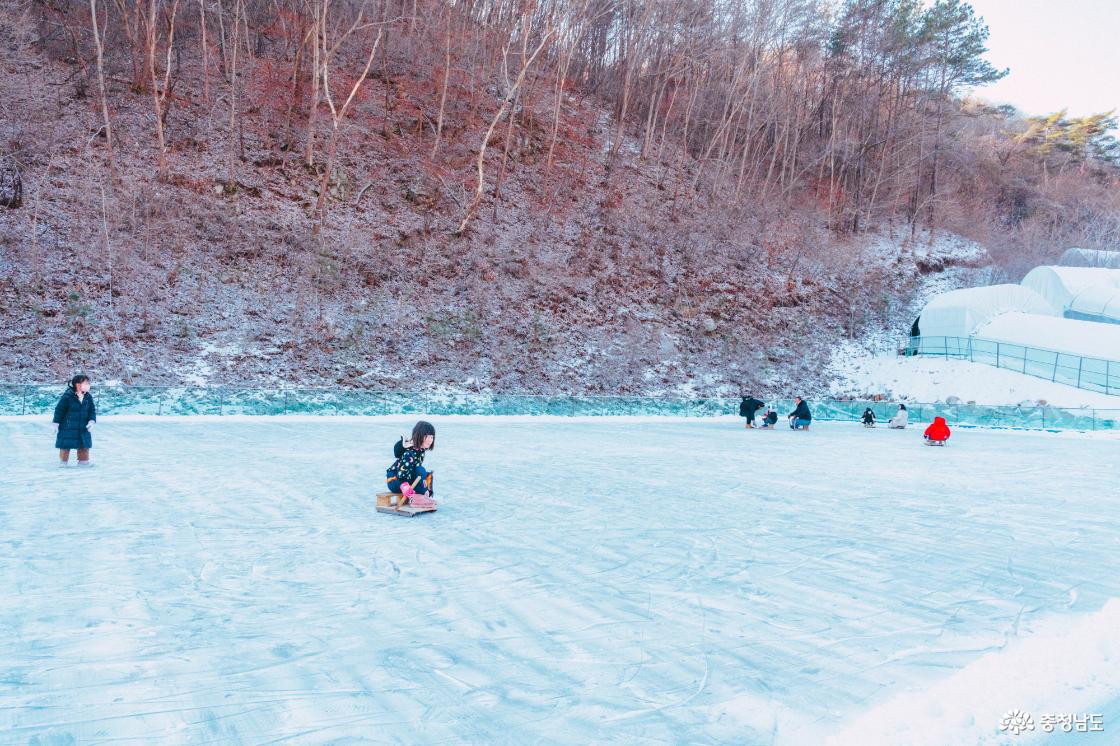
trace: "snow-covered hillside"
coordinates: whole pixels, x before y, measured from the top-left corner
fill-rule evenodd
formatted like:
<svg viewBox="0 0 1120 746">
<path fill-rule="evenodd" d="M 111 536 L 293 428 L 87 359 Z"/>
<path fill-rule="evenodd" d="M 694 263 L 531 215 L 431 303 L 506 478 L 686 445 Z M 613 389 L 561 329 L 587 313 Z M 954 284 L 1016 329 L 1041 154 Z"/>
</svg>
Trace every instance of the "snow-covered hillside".
<svg viewBox="0 0 1120 746">
<path fill-rule="evenodd" d="M 1047 404 L 1060 407 L 1085 407 L 1120 410 L 1120 396 L 1088 391 L 984 364 L 960 360 L 931 357 L 902 357 L 892 354 L 873 356 L 857 345 L 845 345 L 835 351 L 830 366 L 832 396 L 866 399 L 879 395 L 889 399 L 920 402 L 944 402 L 954 397 L 965 403 L 972 402 L 989 405 Z"/>
</svg>

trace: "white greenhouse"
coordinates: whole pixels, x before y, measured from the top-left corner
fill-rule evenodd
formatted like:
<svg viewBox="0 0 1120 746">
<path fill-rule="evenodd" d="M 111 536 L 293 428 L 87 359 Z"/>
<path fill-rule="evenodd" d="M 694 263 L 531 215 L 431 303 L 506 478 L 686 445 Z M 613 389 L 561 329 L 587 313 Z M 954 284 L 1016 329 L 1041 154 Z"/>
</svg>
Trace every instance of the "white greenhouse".
<svg viewBox="0 0 1120 746">
<path fill-rule="evenodd" d="M 1066 308 L 1065 314 L 1067 318 L 1101 323 L 1120 324 L 1120 288 L 1099 286 L 1087 289 L 1077 294 Z"/>
<path fill-rule="evenodd" d="M 938 295 L 927 304 L 915 324 L 914 335 L 928 339 L 938 337 L 970 337 L 978 327 L 1005 313 L 1018 312 L 1048 316 L 1060 316 L 1061 312 L 1032 289 L 1014 283 L 955 290 Z"/>
<path fill-rule="evenodd" d="M 1111 251 L 1077 248 L 1070 248 L 1065 251 L 1059 261 L 1059 265 L 1069 267 L 1091 267 L 1120 269 L 1120 251 Z"/>
<path fill-rule="evenodd" d="M 1060 313 L 1069 308 L 1074 298 L 1086 290 L 1102 287 L 1116 289 L 1120 288 L 1120 269 L 1092 267 L 1041 266 L 1032 269 L 1019 284 L 1034 291 L 1043 297 Z"/>
</svg>

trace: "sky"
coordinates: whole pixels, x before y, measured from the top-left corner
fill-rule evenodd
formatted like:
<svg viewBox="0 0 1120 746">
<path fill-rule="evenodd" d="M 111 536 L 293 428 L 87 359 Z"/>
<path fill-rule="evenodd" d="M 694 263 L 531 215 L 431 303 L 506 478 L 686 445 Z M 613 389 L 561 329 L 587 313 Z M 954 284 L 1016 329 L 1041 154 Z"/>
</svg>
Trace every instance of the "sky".
<svg viewBox="0 0 1120 746">
<path fill-rule="evenodd" d="M 983 17 L 990 30 L 987 59 L 998 69 L 1011 68 L 1009 73 L 1002 81 L 975 89 L 975 95 L 997 104 L 1010 103 L 1028 115 L 1041 115 L 1065 109 L 1074 117 L 1116 109 L 1120 115 L 1120 0 L 969 0 L 977 16 Z"/>
</svg>

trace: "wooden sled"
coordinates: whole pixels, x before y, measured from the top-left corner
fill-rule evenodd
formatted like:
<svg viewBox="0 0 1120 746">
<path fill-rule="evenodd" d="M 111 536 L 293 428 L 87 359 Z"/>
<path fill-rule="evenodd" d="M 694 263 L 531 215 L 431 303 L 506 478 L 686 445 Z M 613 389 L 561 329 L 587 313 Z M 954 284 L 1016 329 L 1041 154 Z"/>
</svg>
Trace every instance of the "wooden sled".
<svg viewBox="0 0 1120 746">
<path fill-rule="evenodd" d="M 436 511 L 436 507 L 414 507 L 410 505 L 401 504 L 403 496 L 397 493 L 385 492 L 376 494 L 376 511 L 380 513 L 384 513 L 410 517 L 423 513 Z"/>
</svg>

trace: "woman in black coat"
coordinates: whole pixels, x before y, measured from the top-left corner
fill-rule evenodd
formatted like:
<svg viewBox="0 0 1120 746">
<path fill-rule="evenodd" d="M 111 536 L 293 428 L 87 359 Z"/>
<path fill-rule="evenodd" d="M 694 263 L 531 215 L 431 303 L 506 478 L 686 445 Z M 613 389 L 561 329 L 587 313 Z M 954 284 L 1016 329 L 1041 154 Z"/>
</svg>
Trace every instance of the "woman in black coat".
<svg viewBox="0 0 1120 746">
<path fill-rule="evenodd" d="M 746 418 L 746 428 L 753 428 L 756 414 L 764 405 L 762 401 L 755 399 L 752 395 L 743 397 L 739 407 L 739 416 Z"/>
<path fill-rule="evenodd" d="M 78 466 L 89 467 L 89 451 L 93 445 L 91 431 L 96 421 L 96 410 L 92 395 L 89 394 L 90 384 L 89 376 L 77 375 L 72 378 L 55 408 L 53 420 L 57 428 L 55 447 L 59 449 L 60 466 L 67 466 L 71 448 L 77 450 Z"/>
</svg>

